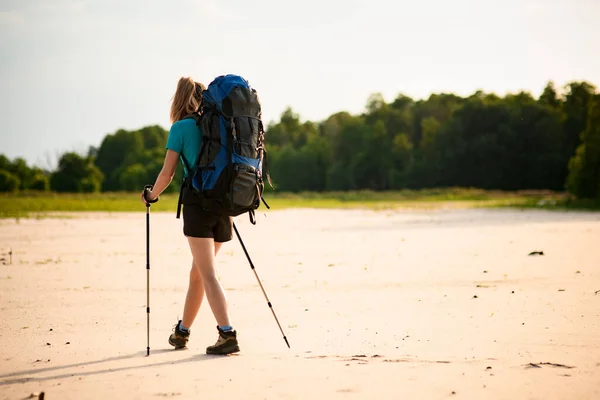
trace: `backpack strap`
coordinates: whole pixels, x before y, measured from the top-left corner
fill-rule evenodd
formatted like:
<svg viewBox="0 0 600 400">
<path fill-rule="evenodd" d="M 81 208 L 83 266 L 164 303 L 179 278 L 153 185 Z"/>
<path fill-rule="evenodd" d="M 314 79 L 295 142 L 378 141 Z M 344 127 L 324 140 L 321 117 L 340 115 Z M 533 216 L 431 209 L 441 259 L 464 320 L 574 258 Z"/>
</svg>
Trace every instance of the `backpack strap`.
<svg viewBox="0 0 600 400">
<path fill-rule="evenodd" d="M 270 209 L 270 207 L 265 200 L 263 196 L 261 196 L 261 201 L 263 202 L 267 209 Z"/>
<path fill-rule="evenodd" d="M 263 174 L 267 179 L 267 181 L 272 189 L 274 189 L 272 183 L 270 175 L 268 168 L 267 153 L 266 149 L 263 145 L 263 169 L 264 173 Z"/>
<path fill-rule="evenodd" d="M 179 154 L 182 161 L 185 166 L 188 173 L 186 178 L 182 182 L 179 195 L 177 209 L 176 218 L 179 219 L 181 212 L 183 197 L 183 192 L 186 186 L 191 189 L 191 180 L 193 177 L 194 172 L 190 169 L 189 164 L 186 159 L 183 152 Z M 200 158 L 200 154 L 202 154 L 208 141 L 209 137 L 203 135 L 202 145 L 195 164 L 196 168 L 198 168 Z M 215 169 L 214 165 L 207 167 L 203 167 L 200 169 Z"/>
<path fill-rule="evenodd" d="M 185 187 L 190 185 L 188 181 L 190 176 L 191 171 L 188 166 L 189 165 L 186 160 L 185 157 L 182 152 L 181 154 L 180 152 L 180 157 L 185 167 L 188 172 L 188 176 L 182 182 L 180 188 L 180 192 L 179 194 L 177 207 L 176 218 L 179 219 L 180 217 L 182 205 L 183 192 Z"/>
<path fill-rule="evenodd" d="M 183 197 L 183 192 L 186 187 L 190 187 L 190 182 L 193 172 L 190 167 L 190 165 L 181 151 L 180 157 L 187 171 L 187 178 L 184 179 L 181 184 L 178 200 L 176 218 L 179 219 L 181 212 Z M 201 120 L 201 115 L 197 113 L 193 113 L 184 117 L 183 119 L 191 119 L 195 120 L 197 126 L 199 124 Z M 202 140 L 202 144 L 200 152 L 204 151 L 205 140 Z M 195 166 L 198 166 L 199 156 Z"/>
<path fill-rule="evenodd" d="M 195 113 L 189 114 L 182 118 L 182 120 L 187 119 L 194 119 L 196 122 L 198 124 L 201 118 L 201 115 L 197 112 Z"/>
<path fill-rule="evenodd" d="M 180 157 L 184 165 L 185 166 L 189 176 L 190 171 L 189 164 L 188 164 L 186 159 L 182 152 L 180 155 Z"/>
<path fill-rule="evenodd" d="M 179 195 L 178 200 L 176 215 L 176 219 L 179 219 L 180 217 L 181 212 L 182 204 L 183 191 L 185 186 L 183 183 L 181 186 Z"/>
</svg>

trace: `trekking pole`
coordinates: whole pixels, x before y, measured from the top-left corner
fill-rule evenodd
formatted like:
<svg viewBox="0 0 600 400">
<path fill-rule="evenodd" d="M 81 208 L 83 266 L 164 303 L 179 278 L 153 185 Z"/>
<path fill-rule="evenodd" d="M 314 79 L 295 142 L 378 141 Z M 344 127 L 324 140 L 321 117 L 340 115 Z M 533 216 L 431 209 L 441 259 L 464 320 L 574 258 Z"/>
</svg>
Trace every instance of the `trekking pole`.
<svg viewBox="0 0 600 400">
<path fill-rule="evenodd" d="M 283 336 L 283 338 L 289 349 L 290 347 L 289 343 L 281 326 L 275 313 L 271 303 L 269 300 L 264 288 L 258 275 L 256 271 L 253 263 L 248 253 L 240 235 L 234 222 L 233 227 L 235 231 L 237 237 L 248 260 L 251 268 L 253 271 L 260 286 L 269 307 Z"/>
<path fill-rule="evenodd" d="M 147 317 L 147 356 L 151 355 L 150 354 L 150 347 L 149 342 L 150 336 L 149 332 L 150 320 L 150 304 L 149 306 L 150 298 L 149 288 L 150 272 L 150 205 L 148 202 L 146 205 L 146 268 L 147 298 L 147 305 L 146 309 Z M 152 186 L 147 185 L 144 189 L 144 197 L 146 198 L 147 193 L 152 190 Z"/>
</svg>

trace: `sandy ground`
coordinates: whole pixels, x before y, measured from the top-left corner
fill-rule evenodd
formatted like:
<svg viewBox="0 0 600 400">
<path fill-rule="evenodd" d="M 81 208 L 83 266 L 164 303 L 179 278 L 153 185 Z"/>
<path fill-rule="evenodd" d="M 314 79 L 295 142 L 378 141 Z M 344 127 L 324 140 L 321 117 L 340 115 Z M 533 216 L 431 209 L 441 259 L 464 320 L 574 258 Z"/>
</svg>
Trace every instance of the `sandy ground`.
<svg viewBox="0 0 600 400">
<path fill-rule="evenodd" d="M 227 292 L 233 324 L 238 331 L 242 353 L 227 357 L 206 356 L 203 349 L 216 341 L 216 325 L 206 301 L 193 327 L 188 350 L 172 351 L 166 340 L 182 311 L 191 257 L 175 213 L 151 214 L 151 273 L 150 356 L 146 356 L 145 212 L 131 214 L 80 214 L 75 218 L 0 221 L 0 299 L 0 399 L 26 399 L 31 393 L 43 391 L 46 399 L 218 399 L 448 399 L 600 399 L 600 214 L 495 210 L 385 211 L 295 210 L 260 213 L 257 226 L 251 226 L 245 217 L 236 220 L 274 309 L 292 347 L 288 349 L 237 240 L 227 243 L 219 257 L 219 275 Z M 528 256 L 531 251 L 544 251 L 544 256 Z M 7 253 L 12 248 L 12 265 Z"/>
</svg>

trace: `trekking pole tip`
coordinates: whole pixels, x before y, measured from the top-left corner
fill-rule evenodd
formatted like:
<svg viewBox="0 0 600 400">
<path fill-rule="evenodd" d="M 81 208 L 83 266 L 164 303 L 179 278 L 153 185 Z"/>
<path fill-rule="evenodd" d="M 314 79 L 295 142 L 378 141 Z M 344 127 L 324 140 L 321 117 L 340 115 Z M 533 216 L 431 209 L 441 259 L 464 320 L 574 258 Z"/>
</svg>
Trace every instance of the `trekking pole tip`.
<svg viewBox="0 0 600 400">
<path fill-rule="evenodd" d="M 290 345 L 286 337 L 285 336 L 283 337 L 287 345 L 287 347 L 291 349 Z"/>
</svg>

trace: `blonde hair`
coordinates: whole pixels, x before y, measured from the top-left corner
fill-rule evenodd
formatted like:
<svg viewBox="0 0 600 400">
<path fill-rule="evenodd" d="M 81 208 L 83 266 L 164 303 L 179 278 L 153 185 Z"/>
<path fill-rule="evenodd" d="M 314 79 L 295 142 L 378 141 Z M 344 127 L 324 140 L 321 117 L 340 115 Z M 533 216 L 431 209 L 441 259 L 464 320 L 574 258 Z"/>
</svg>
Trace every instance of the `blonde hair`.
<svg viewBox="0 0 600 400">
<path fill-rule="evenodd" d="M 181 77 L 178 82 L 176 91 L 172 99 L 170 114 L 171 123 L 174 123 L 193 113 L 198 112 L 202 103 L 202 92 L 207 89 L 202 83 L 196 82 L 190 77 Z"/>
</svg>

